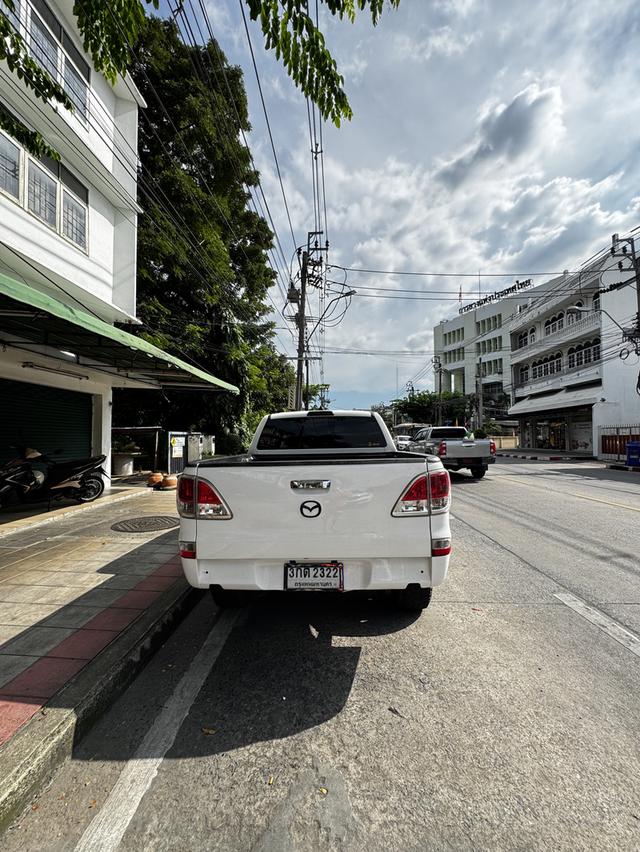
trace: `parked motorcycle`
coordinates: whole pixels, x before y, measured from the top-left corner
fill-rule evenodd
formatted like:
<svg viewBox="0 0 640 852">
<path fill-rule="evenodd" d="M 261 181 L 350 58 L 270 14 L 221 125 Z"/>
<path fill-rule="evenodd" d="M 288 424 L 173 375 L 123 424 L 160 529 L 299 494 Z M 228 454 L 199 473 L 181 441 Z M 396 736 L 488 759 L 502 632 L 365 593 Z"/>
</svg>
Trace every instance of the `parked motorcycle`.
<svg viewBox="0 0 640 852">
<path fill-rule="evenodd" d="M 59 462 L 33 448 L 21 446 L 16 448 L 18 457 L 10 460 L 0 467 L 0 507 L 16 502 L 30 502 L 49 501 L 66 498 L 74 499 L 81 503 L 91 502 L 101 496 L 105 488 L 103 476 L 108 476 L 101 466 L 107 457 L 103 455 L 82 459 Z"/>
</svg>

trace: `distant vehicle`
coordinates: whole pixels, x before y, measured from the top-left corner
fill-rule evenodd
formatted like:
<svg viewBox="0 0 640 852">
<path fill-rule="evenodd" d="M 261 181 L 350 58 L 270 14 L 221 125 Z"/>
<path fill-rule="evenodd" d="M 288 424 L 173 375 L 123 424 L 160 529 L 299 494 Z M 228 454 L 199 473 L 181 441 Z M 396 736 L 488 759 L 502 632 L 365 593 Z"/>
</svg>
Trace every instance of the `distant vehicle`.
<svg viewBox="0 0 640 852">
<path fill-rule="evenodd" d="M 416 433 L 425 427 L 429 426 L 430 424 L 407 422 L 405 423 L 398 424 L 391 429 L 396 447 L 400 450 L 407 450 L 411 441 Z"/>
<path fill-rule="evenodd" d="M 465 468 L 469 469 L 474 479 L 481 479 L 485 475 L 489 464 L 495 463 L 496 451 L 495 441 L 488 439 L 484 440 L 476 439 L 469 435 L 465 427 L 443 426 L 441 427 L 429 427 L 417 431 L 407 449 L 411 452 L 423 453 L 427 455 L 437 455 L 447 470 L 457 471 Z"/>
<path fill-rule="evenodd" d="M 445 581 L 452 543 L 449 520 L 450 478 L 439 459 L 399 452 L 381 417 L 376 412 L 319 410 L 276 413 L 263 418 L 246 455 L 190 462 L 180 477 L 177 497 L 180 522 L 180 550 L 185 578 L 195 588 L 210 588 L 219 606 L 241 606 L 249 592 L 268 591 L 393 591 L 399 607 L 416 612 L 429 606 L 432 587 Z"/>
</svg>

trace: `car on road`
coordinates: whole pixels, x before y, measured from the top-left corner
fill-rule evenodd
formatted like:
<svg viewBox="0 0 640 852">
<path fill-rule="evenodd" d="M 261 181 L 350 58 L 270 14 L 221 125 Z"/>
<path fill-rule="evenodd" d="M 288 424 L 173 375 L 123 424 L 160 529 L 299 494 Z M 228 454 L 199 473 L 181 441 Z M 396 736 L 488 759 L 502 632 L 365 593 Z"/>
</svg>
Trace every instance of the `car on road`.
<svg viewBox="0 0 640 852">
<path fill-rule="evenodd" d="M 495 462 L 496 454 L 496 443 L 490 439 L 476 439 L 470 435 L 465 427 L 449 426 L 435 426 L 419 430 L 407 448 L 409 451 L 438 456 L 447 470 L 457 471 L 468 468 L 474 479 L 481 479 L 485 474 L 489 465 Z"/>
<path fill-rule="evenodd" d="M 393 591 L 401 608 L 417 611 L 428 607 L 432 588 L 446 579 L 451 549 L 450 508 L 450 477 L 439 458 L 398 451 L 381 417 L 373 411 L 321 411 L 278 412 L 262 419 L 246 455 L 203 460 L 188 465 L 180 477 L 177 498 L 180 517 L 180 552 L 187 581 L 196 588 L 210 588 L 218 605 L 240 605 L 250 592 L 275 591 L 290 593 L 319 590 L 334 591 Z"/>
</svg>

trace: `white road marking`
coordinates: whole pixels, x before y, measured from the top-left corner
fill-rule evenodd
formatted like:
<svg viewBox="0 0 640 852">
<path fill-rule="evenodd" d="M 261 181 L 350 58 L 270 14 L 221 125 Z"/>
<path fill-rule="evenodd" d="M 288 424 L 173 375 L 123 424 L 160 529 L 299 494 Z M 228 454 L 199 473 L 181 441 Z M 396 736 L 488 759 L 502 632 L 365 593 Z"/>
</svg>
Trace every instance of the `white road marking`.
<svg viewBox="0 0 640 852">
<path fill-rule="evenodd" d="M 627 629 L 614 620 L 595 608 L 590 606 L 580 599 L 569 593 L 555 593 L 555 597 L 625 647 L 640 658 L 640 637 Z"/>
<path fill-rule="evenodd" d="M 224 611 L 208 635 L 201 648 L 132 758 L 125 766 L 101 810 L 88 826 L 76 847 L 76 852 L 114 852 L 118 847 L 145 794 L 151 785 L 166 754 L 171 747 L 180 728 L 222 649 L 238 616 L 238 611 Z"/>
</svg>

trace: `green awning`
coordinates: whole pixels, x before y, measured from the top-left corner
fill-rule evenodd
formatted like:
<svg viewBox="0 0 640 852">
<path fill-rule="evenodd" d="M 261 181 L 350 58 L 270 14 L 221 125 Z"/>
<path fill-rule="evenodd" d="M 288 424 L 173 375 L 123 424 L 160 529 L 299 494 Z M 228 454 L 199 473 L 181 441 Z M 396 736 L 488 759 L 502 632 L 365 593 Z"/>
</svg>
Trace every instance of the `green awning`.
<svg viewBox="0 0 640 852">
<path fill-rule="evenodd" d="M 48 295 L 0 272 L 0 342 L 29 351 L 29 346 L 45 346 L 74 354 L 77 364 L 119 376 L 151 382 L 166 388 L 210 388 L 214 386 L 238 394 L 238 388 L 164 351 L 143 339 L 113 326 L 91 314 L 67 305 Z M 32 310 L 24 310 L 25 304 Z M 2 332 L 8 335 L 2 340 Z"/>
</svg>

